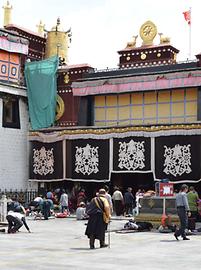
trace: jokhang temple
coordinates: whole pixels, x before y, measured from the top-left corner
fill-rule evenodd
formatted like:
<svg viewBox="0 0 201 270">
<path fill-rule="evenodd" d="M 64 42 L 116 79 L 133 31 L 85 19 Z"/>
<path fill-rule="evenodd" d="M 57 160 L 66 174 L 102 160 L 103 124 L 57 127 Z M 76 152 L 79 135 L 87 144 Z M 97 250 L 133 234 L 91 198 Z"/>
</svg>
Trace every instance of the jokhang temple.
<svg viewBox="0 0 201 270">
<path fill-rule="evenodd" d="M 156 25 L 150 21 L 146 21 L 141 27 L 139 33 L 140 37 L 134 36 L 132 41 L 127 43 L 125 48 L 119 51 L 119 66 L 115 69 L 97 70 L 87 64 L 69 65 L 67 59 L 68 47 L 71 37 L 71 30 L 66 31 L 61 28 L 60 19 L 46 36 L 35 36 L 30 32 L 13 25 L 7 25 L 4 29 L 17 31 L 19 35 L 28 39 L 30 43 L 28 58 L 32 61 L 47 59 L 55 55 L 59 56 L 60 62 L 57 72 L 57 99 L 56 116 L 54 124 L 47 128 L 29 130 L 29 145 L 30 165 L 29 181 L 37 181 L 40 187 L 71 187 L 76 183 L 92 189 L 106 182 L 112 186 L 118 185 L 124 188 L 131 186 L 135 189 L 141 188 L 153 190 L 156 180 L 167 179 L 175 184 L 182 183 L 194 183 L 199 191 L 201 191 L 200 181 L 201 177 L 201 127 L 200 123 L 201 115 L 201 54 L 196 55 L 196 61 L 177 62 L 178 49 L 171 45 L 170 38 L 158 33 Z M 154 44 L 157 34 L 159 35 L 159 44 Z M 141 42 L 140 46 L 136 45 Z"/>
<path fill-rule="evenodd" d="M 112 186 L 119 185 L 125 188 L 130 185 L 134 187 L 154 188 L 154 181 L 168 178 L 172 182 L 176 183 L 185 182 L 199 182 L 201 178 L 200 163 L 200 142 L 201 127 L 199 121 L 201 117 L 200 95 L 201 75 L 200 65 L 201 61 L 199 54 L 196 61 L 181 63 L 177 63 L 176 59 L 179 51 L 170 44 L 170 39 L 160 34 L 160 42 L 157 46 L 153 43 L 157 33 L 157 28 L 152 21 L 147 21 L 140 27 L 141 46 L 136 46 L 137 35 L 132 42 L 128 42 L 126 48 L 119 51 L 119 69 L 98 71 L 87 65 L 62 65 L 58 70 L 58 83 L 57 90 L 58 96 L 57 117 L 56 126 L 42 131 L 30 131 L 30 180 L 42 182 L 63 181 L 88 182 L 87 186 L 93 182 L 109 182 Z M 43 160 L 44 156 L 48 157 L 47 163 Z"/>
</svg>

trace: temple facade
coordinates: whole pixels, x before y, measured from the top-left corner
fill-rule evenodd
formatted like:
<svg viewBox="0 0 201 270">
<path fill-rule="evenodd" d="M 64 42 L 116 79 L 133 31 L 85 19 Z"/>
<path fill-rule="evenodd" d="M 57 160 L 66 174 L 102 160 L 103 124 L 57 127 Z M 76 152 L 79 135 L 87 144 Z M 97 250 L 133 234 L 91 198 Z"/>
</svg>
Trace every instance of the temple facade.
<svg viewBox="0 0 201 270">
<path fill-rule="evenodd" d="M 177 62 L 178 49 L 171 44 L 170 38 L 158 32 L 155 24 L 151 21 L 147 21 L 140 27 L 138 35 L 134 35 L 131 40 L 125 44 L 125 48 L 118 50 L 119 63 L 117 68 L 98 71 L 88 64 L 69 65 L 68 60 L 68 48 L 71 41 L 71 29 L 63 30 L 59 19 L 54 27 L 49 31 L 44 29 L 42 22 L 38 25 L 38 33 L 33 32 L 12 23 L 9 14 L 11 7 L 7 4 L 7 17 L 4 21 L 4 27 L 1 31 L 0 40 L 0 78 L 1 82 L 2 132 L 11 135 L 11 130 L 17 132 L 23 128 L 23 162 L 16 166 L 23 172 L 23 183 L 45 189 L 63 187 L 71 189 L 75 185 L 85 187 L 89 190 L 93 190 L 107 183 L 112 187 L 117 184 L 124 189 L 131 185 L 135 191 L 139 188 L 148 189 L 153 189 L 157 180 L 168 179 L 175 184 L 186 183 L 193 183 L 201 193 L 200 181 L 201 177 L 200 163 L 201 153 L 201 56 L 198 51 L 195 61 Z M 57 101 L 55 123 L 50 127 L 33 130 L 29 125 L 28 140 L 28 147 L 26 148 L 26 133 L 28 129 L 28 121 L 26 97 L 26 87 L 23 77 L 25 62 L 30 62 L 43 60 L 56 55 L 59 59 L 59 67 L 57 71 Z M 20 105 L 18 110 L 14 109 L 15 125 L 10 125 L 8 116 L 3 116 L 9 111 L 5 106 L 12 102 Z M 12 171 L 9 164 L 1 167 L 2 172 L 7 171 Z M 6 146 L 1 145 L 3 153 L 10 147 L 10 143 Z M 21 122 L 20 115 L 24 115 L 26 119 Z M 10 184 L 1 186 L 7 188 Z M 29 165 L 27 162 L 29 155 Z"/>
<path fill-rule="evenodd" d="M 118 185 L 124 188 L 131 186 L 135 188 L 154 189 L 155 182 L 165 178 L 176 184 L 186 182 L 195 184 L 199 189 L 199 182 L 201 178 L 200 163 L 201 130 L 200 120 L 201 116 L 200 93 L 201 78 L 200 55 L 193 61 L 178 63 L 176 59 L 179 50 L 172 46 L 169 38 L 157 32 L 157 28 L 153 22 L 147 21 L 141 27 L 139 32 L 142 42 L 140 46 L 136 45 L 137 35 L 132 41 L 127 43 L 125 48 L 119 51 L 119 67 L 115 69 L 98 71 L 88 65 L 66 66 L 61 66 L 58 72 L 58 89 L 59 103 L 57 109 L 57 120 L 55 128 L 50 128 L 46 130 L 30 132 L 29 137 L 31 154 L 30 169 L 30 180 L 44 183 L 48 186 L 55 186 L 59 180 L 61 185 L 72 186 L 72 182 L 78 183 L 82 186 L 89 187 L 100 186 L 107 181 L 110 186 Z M 38 161 L 38 156 L 51 158 L 51 166 Z M 153 43 L 158 33 L 159 44 Z"/>
</svg>

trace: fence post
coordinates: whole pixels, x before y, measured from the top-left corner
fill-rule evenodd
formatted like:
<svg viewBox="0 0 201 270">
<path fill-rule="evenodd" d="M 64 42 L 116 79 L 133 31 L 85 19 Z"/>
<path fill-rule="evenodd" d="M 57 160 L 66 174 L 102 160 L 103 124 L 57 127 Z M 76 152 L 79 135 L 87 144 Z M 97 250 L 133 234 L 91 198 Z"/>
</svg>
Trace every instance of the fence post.
<svg viewBox="0 0 201 270">
<path fill-rule="evenodd" d="M 0 222 L 6 222 L 7 210 L 7 200 L 6 195 L 2 195 L 2 197 L 0 201 Z"/>
</svg>

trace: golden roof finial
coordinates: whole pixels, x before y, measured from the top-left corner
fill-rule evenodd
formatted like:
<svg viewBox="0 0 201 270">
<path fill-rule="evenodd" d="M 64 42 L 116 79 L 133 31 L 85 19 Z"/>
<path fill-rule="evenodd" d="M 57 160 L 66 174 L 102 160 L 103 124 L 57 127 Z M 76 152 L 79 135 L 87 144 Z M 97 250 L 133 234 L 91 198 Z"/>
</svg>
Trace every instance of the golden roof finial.
<svg viewBox="0 0 201 270">
<path fill-rule="evenodd" d="M 47 31 L 47 38 L 45 54 L 45 58 L 48 58 L 54 55 L 58 55 L 63 62 L 63 63 L 67 63 L 68 61 L 68 52 L 69 44 L 71 41 L 72 32 L 71 34 L 71 27 L 69 30 L 65 31 L 62 26 L 60 19 L 61 18 L 57 18 L 57 22 L 56 25 L 51 28 L 51 31 Z"/>
<path fill-rule="evenodd" d="M 60 25 L 60 18 L 58 16 L 57 21 L 57 25 Z"/>
<path fill-rule="evenodd" d="M 41 19 L 38 25 L 35 26 L 37 26 L 37 30 L 38 34 L 43 35 L 44 35 L 45 26 L 46 25 L 42 23 L 42 21 Z"/>
<path fill-rule="evenodd" d="M 12 4 L 11 6 L 8 0 L 4 6 L 3 5 L 4 13 L 4 21 L 3 26 L 5 27 L 7 25 L 12 23 L 11 16 Z"/>
<path fill-rule="evenodd" d="M 63 32 L 65 30 L 62 29 L 61 22 L 60 18 L 58 16 L 56 26 L 53 26 L 51 30 L 52 31 L 58 32 L 59 31 Z"/>
<path fill-rule="evenodd" d="M 58 16 L 57 20 L 56 31 L 59 31 L 61 27 L 60 28 L 61 21 L 60 23 L 60 18 Z"/>
</svg>

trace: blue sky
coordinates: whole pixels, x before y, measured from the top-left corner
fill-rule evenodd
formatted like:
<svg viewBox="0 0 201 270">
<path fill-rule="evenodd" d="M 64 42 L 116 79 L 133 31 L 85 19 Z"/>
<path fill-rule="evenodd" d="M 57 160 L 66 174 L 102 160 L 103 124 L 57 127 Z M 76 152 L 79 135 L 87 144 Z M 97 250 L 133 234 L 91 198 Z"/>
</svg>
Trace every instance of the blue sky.
<svg viewBox="0 0 201 270">
<path fill-rule="evenodd" d="M 201 51 L 200 18 L 201 0 L 171 0 L 167 1 L 161 0 L 87 0 L 9 0 L 13 7 L 12 18 L 13 23 L 22 26 L 36 32 L 36 26 L 41 19 L 45 24 L 48 31 L 52 26 L 56 24 L 57 17 L 60 17 L 62 25 L 65 30 L 72 28 L 72 41 L 69 51 L 69 64 L 88 63 L 96 68 L 117 67 L 118 61 L 118 56 L 117 51 L 125 48 L 127 42 L 130 41 L 132 36 L 139 34 L 140 27 L 145 21 L 150 20 L 156 24 L 158 31 L 171 38 L 171 44 L 180 50 L 178 61 L 186 60 L 189 51 L 188 47 L 189 28 L 187 22 L 185 22 L 182 12 L 192 7 L 192 58 Z M 141 39 L 138 37 L 137 45 L 141 47 Z M 157 36 L 154 41 L 155 45 L 159 43 L 159 39 Z M 0 12 L 0 19 L 3 18 L 3 8 Z M 4 0 L 0 0 L 1 6 L 6 2 Z"/>
</svg>

